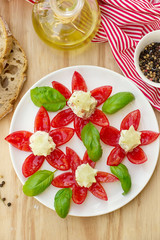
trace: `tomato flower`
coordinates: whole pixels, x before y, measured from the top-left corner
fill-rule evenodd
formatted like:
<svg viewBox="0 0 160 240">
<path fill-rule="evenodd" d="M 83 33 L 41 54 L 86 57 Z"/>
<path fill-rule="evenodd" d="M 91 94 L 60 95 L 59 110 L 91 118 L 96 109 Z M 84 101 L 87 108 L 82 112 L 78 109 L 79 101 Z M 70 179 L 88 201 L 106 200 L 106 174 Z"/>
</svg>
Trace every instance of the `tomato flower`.
<svg viewBox="0 0 160 240">
<path fill-rule="evenodd" d="M 113 166 L 115 165 L 119 165 L 126 155 L 128 159 L 131 163 L 136 164 L 141 164 L 147 161 L 147 157 L 146 155 L 140 146 L 146 145 L 151 143 L 157 139 L 159 135 L 160 134 L 152 131 L 137 131 L 139 124 L 141 115 L 139 110 L 138 109 L 136 110 L 131 112 L 126 116 L 124 118 L 121 123 L 120 127 L 120 131 L 117 129 L 111 126 L 107 126 L 102 128 L 100 133 L 100 137 L 102 141 L 106 144 L 110 146 L 114 146 L 113 150 L 112 150 L 107 159 L 107 165 Z M 131 130 L 131 128 L 133 128 L 133 132 L 137 135 L 138 133 L 140 136 L 139 143 L 136 144 L 135 147 L 131 148 L 131 150 L 127 151 L 122 146 L 120 142 L 120 139 L 122 135 L 122 133 L 126 133 L 125 129 L 126 130 Z M 129 141 L 127 138 L 127 144 L 129 144 L 130 139 Z M 133 138 L 132 134 L 129 138 Z M 133 143 L 133 139 L 131 139 L 132 144 Z"/>
<path fill-rule="evenodd" d="M 31 144 L 30 140 L 31 136 L 32 136 L 39 131 L 42 131 L 39 133 L 48 133 L 49 138 L 54 141 L 55 148 L 52 152 L 52 148 L 50 152 L 47 156 L 41 155 L 34 155 L 34 153 L 30 154 L 25 160 L 22 167 L 22 172 L 25 177 L 29 177 L 30 176 L 40 169 L 45 159 L 46 159 L 49 164 L 55 168 L 61 170 L 67 170 L 70 168 L 70 164 L 66 156 L 58 147 L 64 144 L 70 140 L 74 134 L 74 129 L 65 127 L 60 128 L 52 130 L 49 129 L 51 129 L 50 120 L 49 116 L 45 108 L 42 106 L 39 110 L 35 118 L 34 125 L 34 134 L 30 132 L 26 131 L 17 131 L 12 133 L 8 135 L 5 139 L 7 141 L 12 145 L 20 150 L 24 151 L 33 152 L 33 149 L 31 149 Z M 41 147 L 40 145 L 40 149 L 41 151 Z"/>
<path fill-rule="evenodd" d="M 118 181 L 118 178 L 111 174 L 106 172 L 98 171 L 96 177 L 95 175 L 96 182 L 92 183 L 92 184 L 89 188 L 85 187 L 82 187 L 77 183 L 76 178 L 76 169 L 83 164 L 87 164 L 87 163 L 93 168 L 94 168 L 96 163 L 90 160 L 87 153 L 86 151 L 85 153 L 82 161 L 79 156 L 71 148 L 67 147 L 66 150 L 66 155 L 70 162 L 71 166 L 71 171 L 73 172 L 67 172 L 59 175 L 53 179 L 52 184 L 54 186 L 60 188 L 72 188 L 72 200 L 77 204 L 81 204 L 85 201 L 87 194 L 88 190 L 95 196 L 103 200 L 107 201 L 108 199 L 107 195 L 101 183 L 105 183 Z"/>
<path fill-rule="evenodd" d="M 91 116 L 86 119 L 79 117 L 73 112 L 71 108 L 66 109 L 60 112 L 52 119 L 51 124 L 54 128 L 65 126 L 74 121 L 74 127 L 77 135 L 81 140 L 81 131 L 84 126 L 90 121 L 95 124 L 102 127 L 110 125 L 109 124 L 109 122 L 105 114 L 100 110 L 96 108 L 94 112 Z M 97 101 L 97 103 L 96 107 L 97 107 L 107 100 L 106 99 L 110 96 L 110 95 L 112 91 L 112 87 L 110 86 L 103 86 L 95 89 L 90 92 L 92 97 Z M 87 87 L 86 83 L 84 79 L 79 73 L 75 71 L 72 78 L 72 93 L 76 91 L 80 91 L 87 92 Z M 52 84 L 53 88 L 54 88 L 60 92 L 66 99 L 69 99 L 72 95 L 70 91 L 63 85 L 53 80 Z"/>
</svg>

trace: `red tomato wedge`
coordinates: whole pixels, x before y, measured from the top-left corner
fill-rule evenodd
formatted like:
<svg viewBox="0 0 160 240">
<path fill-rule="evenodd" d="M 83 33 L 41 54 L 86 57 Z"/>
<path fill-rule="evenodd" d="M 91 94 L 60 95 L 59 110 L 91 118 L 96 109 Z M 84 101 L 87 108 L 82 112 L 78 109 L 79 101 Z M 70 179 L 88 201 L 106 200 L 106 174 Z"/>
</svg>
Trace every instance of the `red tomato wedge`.
<svg viewBox="0 0 160 240">
<path fill-rule="evenodd" d="M 69 172 L 65 173 L 59 175 L 53 179 L 52 184 L 53 186 L 61 188 L 67 188 L 73 186 L 74 182 L 75 183 L 73 178 L 73 174 Z"/>
<path fill-rule="evenodd" d="M 107 165 L 112 166 L 116 166 L 120 164 L 126 155 L 125 151 L 119 146 L 118 146 L 114 148 L 110 153 L 107 159 Z"/>
<path fill-rule="evenodd" d="M 146 145 L 151 143 L 156 140 L 159 136 L 160 134 L 152 131 L 140 131 L 141 133 L 141 145 Z"/>
<path fill-rule="evenodd" d="M 48 113 L 44 107 L 43 106 L 41 107 L 40 108 L 35 118 L 34 125 L 34 132 L 38 131 L 42 131 L 49 132 L 50 130 L 50 119 Z"/>
<path fill-rule="evenodd" d="M 52 138 L 57 147 L 62 145 L 66 143 L 73 137 L 74 133 L 74 129 L 65 127 L 63 127 L 61 128 L 55 129 L 51 131 L 50 132 L 49 134 Z"/>
<path fill-rule="evenodd" d="M 74 124 L 74 128 L 76 133 L 80 140 L 81 140 L 81 132 L 84 126 L 89 123 L 89 120 L 85 120 L 76 116 L 75 115 Z"/>
<path fill-rule="evenodd" d="M 55 168 L 63 171 L 67 170 L 71 167 L 70 166 L 69 162 L 66 156 L 60 149 L 56 148 L 53 152 L 49 153 L 51 154 L 47 156 L 46 159 L 49 164 Z"/>
<path fill-rule="evenodd" d="M 82 91 L 87 92 L 87 86 L 85 81 L 81 74 L 76 71 L 75 71 L 72 78 L 72 93 L 75 91 Z"/>
<path fill-rule="evenodd" d="M 45 157 L 43 156 L 35 156 L 34 154 L 30 154 L 25 160 L 22 166 L 22 172 L 24 176 L 24 177 L 28 177 L 30 176 L 39 170 L 43 163 L 45 159 Z"/>
<path fill-rule="evenodd" d="M 75 174 L 75 172 L 78 166 L 82 164 L 82 162 L 80 158 L 75 151 L 68 147 L 66 147 L 66 155 L 71 167 L 72 173 Z"/>
<path fill-rule="evenodd" d="M 127 155 L 128 160 L 132 163 L 135 164 L 141 164 L 147 161 L 147 157 L 143 150 L 139 147 L 135 147 L 137 148 L 134 148 L 132 152 L 128 152 Z"/>
<path fill-rule="evenodd" d="M 105 102 L 110 95 L 112 91 L 112 87 L 110 86 L 103 86 L 96 88 L 93 90 L 91 92 L 92 97 L 94 97 L 97 101 L 97 106 L 98 106 Z"/>
<path fill-rule="evenodd" d="M 93 169 L 95 167 L 96 163 L 97 162 L 93 162 L 89 157 L 87 151 L 86 151 L 83 157 L 83 161 L 82 159 L 83 163 L 83 164 L 87 164 L 88 163 Z"/>
<path fill-rule="evenodd" d="M 85 201 L 87 194 L 87 190 L 89 189 L 82 187 L 80 187 L 75 184 L 74 184 L 72 188 L 72 200 L 75 201 L 73 202 L 77 204 L 81 204 Z"/>
<path fill-rule="evenodd" d="M 91 116 L 89 119 L 91 122 L 99 126 L 104 127 L 109 125 L 109 122 L 106 116 L 101 110 L 97 109 L 95 109 L 95 111 Z"/>
<path fill-rule="evenodd" d="M 53 81 L 52 84 L 53 88 L 60 92 L 66 99 L 69 99 L 71 97 L 71 93 L 68 88 L 67 88 L 62 84 L 56 81 Z"/>
<path fill-rule="evenodd" d="M 63 110 L 56 115 L 52 120 L 51 122 L 51 126 L 55 128 L 60 127 L 66 126 L 67 125 L 73 121 L 75 117 L 75 115 L 71 109 L 69 108 L 70 109 Z"/>
<path fill-rule="evenodd" d="M 115 176 L 112 174 L 106 172 L 98 171 L 96 177 L 95 177 L 97 181 L 102 183 L 106 183 L 118 181 L 120 180 Z"/>
<path fill-rule="evenodd" d="M 117 146 L 119 144 L 120 132 L 119 130 L 111 126 L 105 126 L 107 127 L 103 127 L 100 132 L 100 137 L 102 141 L 106 144 L 110 146 Z"/>
<path fill-rule="evenodd" d="M 29 138 L 31 137 L 32 133 L 27 131 L 17 131 L 15 132 L 14 132 L 8 135 L 5 139 L 7 141 L 13 146 L 19 149 L 19 150 L 31 152 L 31 150 L 29 144 Z"/>
<path fill-rule="evenodd" d="M 107 201 L 108 199 L 107 195 L 102 185 L 98 182 L 94 183 L 93 183 L 89 189 L 90 192 L 95 196 L 100 199 Z"/>
<path fill-rule="evenodd" d="M 138 128 L 141 116 L 139 109 L 136 110 L 131 112 L 127 115 L 126 116 L 122 121 L 121 123 L 120 130 L 127 130 L 129 129 L 131 125 L 133 125 L 135 130 L 139 129 Z"/>
</svg>

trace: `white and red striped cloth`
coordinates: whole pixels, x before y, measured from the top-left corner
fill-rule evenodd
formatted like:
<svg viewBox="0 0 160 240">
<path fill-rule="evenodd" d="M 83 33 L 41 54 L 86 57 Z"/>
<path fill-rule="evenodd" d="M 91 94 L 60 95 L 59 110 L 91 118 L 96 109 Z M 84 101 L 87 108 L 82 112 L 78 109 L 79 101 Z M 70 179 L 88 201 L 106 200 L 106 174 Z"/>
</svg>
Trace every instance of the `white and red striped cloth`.
<svg viewBox="0 0 160 240">
<path fill-rule="evenodd" d="M 151 86 L 143 82 L 138 74 L 135 69 L 134 60 L 134 54 L 135 48 L 141 38 L 146 34 L 151 31 L 155 30 L 160 29 L 160 0 L 99 0 L 99 4 L 101 12 L 101 24 L 98 32 L 96 36 L 93 40 L 95 42 L 109 42 L 111 48 L 114 56 L 118 64 L 124 75 L 132 80 L 148 99 L 151 104 L 155 108 L 160 111 L 160 89 Z M 34 0 L 27 0 L 31 2 L 34 2 Z"/>
<path fill-rule="evenodd" d="M 146 34 L 151 31 L 155 30 L 160 29 L 160 0 L 157 1 L 153 0 L 104 0 L 98 2 L 101 10 L 101 25 L 97 34 L 93 41 L 96 42 L 105 42 L 108 40 L 112 50 L 114 56 L 118 64 L 124 75 L 132 80 L 148 99 L 151 104 L 155 108 L 160 111 L 160 89 L 151 86 L 143 82 L 138 74 L 135 69 L 134 60 L 134 54 L 135 48 L 141 38 Z"/>
</svg>

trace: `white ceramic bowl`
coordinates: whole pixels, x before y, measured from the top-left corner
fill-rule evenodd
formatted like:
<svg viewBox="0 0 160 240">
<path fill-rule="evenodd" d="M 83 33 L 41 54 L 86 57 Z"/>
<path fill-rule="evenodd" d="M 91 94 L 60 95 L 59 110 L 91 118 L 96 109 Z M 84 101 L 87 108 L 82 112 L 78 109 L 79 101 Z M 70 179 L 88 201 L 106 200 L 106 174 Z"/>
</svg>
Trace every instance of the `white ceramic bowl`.
<svg viewBox="0 0 160 240">
<path fill-rule="evenodd" d="M 145 82 L 150 85 L 154 86 L 158 88 L 160 88 L 160 83 L 153 82 L 146 77 L 145 76 L 141 70 L 139 66 L 139 56 L 143 49 L 149 44 L 153 42 L 160 42 L 160 30 L 156 30 L 156 31 L 151 32 L 144 36 L 139 42 L 136 48 L 134 56 L 134 61 L 136 69 L 138 73 L 144 81 Z"/>
</svg>

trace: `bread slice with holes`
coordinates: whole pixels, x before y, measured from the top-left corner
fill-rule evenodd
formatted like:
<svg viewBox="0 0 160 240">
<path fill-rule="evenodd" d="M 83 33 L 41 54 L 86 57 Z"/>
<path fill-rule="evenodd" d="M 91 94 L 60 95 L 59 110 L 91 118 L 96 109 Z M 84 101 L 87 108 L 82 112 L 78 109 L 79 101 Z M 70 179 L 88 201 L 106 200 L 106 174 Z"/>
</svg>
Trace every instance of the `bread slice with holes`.
<svg viewBox="0 0 160 240">
<path fill-rule="evenodd" d="M 14 38 L 13 39 L 13 46 L 11 51 L 10 54 L 6 60 L 6 64 L 1 74 L 0 75 L 0 119 L 4 117 L 4 116 L 12 110 L 13 106 L 13 104 L 17 98 L 19 94 L 26 79 L 27 61 L 25 54 L 23 50 L 18 41 Z"/>
<path fill-rule="evenodd" d="M 3 18 L 1 16 L 0 19 L 0 73 L 1 73 L 6 63 L 6 60 L 9 55 L 12 48 L 12 44 L 13 40 L 12 35 L 7 24 Z"/>
</svg>

